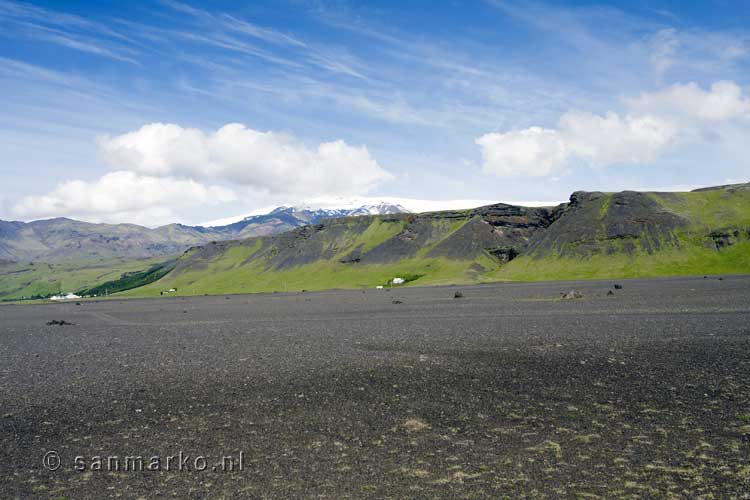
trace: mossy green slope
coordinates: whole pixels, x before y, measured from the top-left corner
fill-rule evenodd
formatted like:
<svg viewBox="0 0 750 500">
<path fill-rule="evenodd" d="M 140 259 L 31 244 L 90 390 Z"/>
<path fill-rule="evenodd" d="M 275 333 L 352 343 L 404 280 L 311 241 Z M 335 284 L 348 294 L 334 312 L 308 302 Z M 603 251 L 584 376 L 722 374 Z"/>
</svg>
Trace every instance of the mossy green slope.
<svg viewBox="0 0 750 500">
<path fill-rule="evenodd" d="M 648 213 L 631 213 L 626 217 L 620 216 L 620 232 L 606 225 L 614 202 L 622 202 L 622 193 L 588 195 L 588 199 L 582 203 L 585 216 L 571 208 L 554 225 L 548 233 L 538 235 L 526 254 L 490 274 L 490 279 L 535 280 L 618 278 L 720 274 L 750 274 L 750 184 L 713 189 L 679 193 L 639 193 L 628 196 L 626 202 L 637 196 L 646 198 L 643 203 L 653 202 Z"/>
<path fill-rule="evenodd" d="M 534 209 L 499 205 L 467 211 L 411 215 L 362 217 L 338 219 L 275 236 L 210 244 L 187 252 L 178 262 L 176 268 L 159 281 L 123 294 L 134 296 L 156 295 L 167 288 L 176 288 L 179 295 L 310 290 L 333 288 L 371 287 L 385 284 L 394 277 L 420 276 L 409 284 L 419 285 L 480 282 L 503 280 L 554 280 L 741 273 L 750 273 L 750 185 L 740 185 L 687 193 L 574 193 L 570 203 L 559 207 Z"/>
<path fill-rule="evenodd" d="M 198 294 L 314 290 L 333 288 L 352 288 L 385 285 L 395 277 L 412 277 L 410 284 L 439 284 L 477 282 L 502 265 L 503 257 L 492 253 L 504 248 L 523 248 L 535 230 L 551 222 L 550 209 L 498 205 L 474 210 L 428 214 L 354 217 L 334 220 L 271 237 L 262 237 L 230 242 L 218 242 L 190 251 L 180 259 L 175 270 L 157 282 L 125 293 L 132 296 L 155 295 L 166 289 L 176 288 L 178 294 Z"/>
</svg>

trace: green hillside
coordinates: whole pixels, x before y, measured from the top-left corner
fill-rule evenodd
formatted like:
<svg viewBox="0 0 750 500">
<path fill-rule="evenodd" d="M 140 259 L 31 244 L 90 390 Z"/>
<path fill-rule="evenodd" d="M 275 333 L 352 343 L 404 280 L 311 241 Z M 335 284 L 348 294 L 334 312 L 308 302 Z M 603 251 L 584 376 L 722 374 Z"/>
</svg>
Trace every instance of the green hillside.
<svg viewBox="0 0 750 500">
<path fill-rule="evenodd" d="M 724 188 L 681 193 L 646 193 L 641 195 L 654 204 L 645 214 L 631 207 L 627 213 L 610 217 L 620 194 L 605 194 L 598 198 L 588 200 L 578 211 L 570 210 L 554 224 L 546 234 L 540 234 L 529 248 L 528 253 L 491 274 L 491 279 L 531 280 L 582 279 L 745 273 L 750 273 L 750 186 L 744 185 Z M 620 233 L 612 233 L 612 224 L 628 222 L 628 217 L 633 226 Z M 578 225 L 586 223 L 586 231 L 582 234 Z"/>
<path fill-rule="evenodd" d="M 64 293 L 75 292 L 113 280 L 119 279 L 123 274 L 144 271 L 161 262 L 164 257 L 141 260 L 125 260 L 121 259 L 100 261 L 82 260 L 53 263 L 30 262 L 24 263 L 5 263 L 0 265 L 0 301 L 39 298 Z"/>
<path fill-rule="evenodd" d="M 167 288 L 176 288 L 178 295 L 307 290 L 367 287 L 387 284 L 394 277 L 410 277 L 409 285 L 468 283 L 503 280 L 545 280 L 610 278 L 731 273 L 750 273 L 750 186 L 741 185 L 684 193 L 574 193 L 570 203 L 560 207 L 535 209 L 498 205 L 467 211 L 411 215 L 362 217 L 332 220 L 279 235 L 211 244 L 186 252 L 173 271 L 155 283 L 123 293 L 132 296 L 157 295 Z"/>
<path fill-rule="evenodd" d="M 165 289 L 176 288 L 179 294 L 228 293 L 271 291 L 314 290 L 341 287 L 355 288 L 385 285 L 395 277 L 408 279 L 410 284 L 439 284 L 481 281 L 487 273 L 498 270 L 504 261 L 526 246 L 534 231 L 549 224 L 553 218 L 551 209 L 517 207 L 501 204 L 473 210 L 410 215 L 369 216 L 337 219 L 271 237 L 262 237 L 230 242 L 217 242 L 189 252 L 181 258 L 174 271 L 155 283 L 126 293 L 130 295 L 156 295 Z"/>
</svg>

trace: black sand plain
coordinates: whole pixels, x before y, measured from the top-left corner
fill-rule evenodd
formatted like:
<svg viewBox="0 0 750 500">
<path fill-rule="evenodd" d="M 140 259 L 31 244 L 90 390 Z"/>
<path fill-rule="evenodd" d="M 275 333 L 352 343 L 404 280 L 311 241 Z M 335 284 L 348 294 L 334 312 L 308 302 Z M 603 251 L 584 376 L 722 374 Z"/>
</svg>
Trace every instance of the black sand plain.
<svg viewBox="0 0 750 500">
<path fill-rule="evenodd" d="M 616 291 L 611 281 L 495 285 L 104 301 L 42 305 L 3 305 L 0 310 L 0 499 L 90 499 L 117 498 L 246 499 L 639 498 L 750 499 L 750 276 L 650 280 L 624 280 Z M 91 470 L 97 456 L 142 457 L 148 467 L 153 455 L 161 458 L 159 471 L 103 470 Z M 185 470 L 166 469 L 165 459 L 181 452 L 190 459 Z M 242 471 L 216 468 L 224 454 L 239 460 L 242 451 Z M 51 450 L 60 454 L 60 469 L 46 471 L 42 459 Z M 574 288 L 584 293 L 581 299 L 559 301 L 559 294 Z M 86 471 L 76 471 L 75 456 L 82 456 Z M 61 319 L 73 325 L 47 325 Z"/>
</svg>

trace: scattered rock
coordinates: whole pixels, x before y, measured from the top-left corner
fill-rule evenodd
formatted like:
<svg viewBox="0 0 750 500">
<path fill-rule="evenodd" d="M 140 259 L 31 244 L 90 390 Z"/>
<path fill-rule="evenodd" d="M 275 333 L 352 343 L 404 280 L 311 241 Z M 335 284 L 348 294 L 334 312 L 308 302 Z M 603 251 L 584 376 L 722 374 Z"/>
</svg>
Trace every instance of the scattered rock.
<svg viewBox="0 0 750 500">
<path fill-rule="evenodd" d="M 708 236 L 713 244 L 715 250 L 720 250 L 731 246 L 737 243 L 740 237 L 740 230 L 720 230 L 711 232 Z"/>
<path fill-rule="evenodd" d="M 456 291 L 454 294 L 454 298 L 463 298 L 464 295 L 463 294 L 461 291 Z"/>
<path fill-rule="evenodd" d="M 72 323 L 68 322 L 64 320 L 52 320 L 48 322 L 45 324 L 50 325 L 55 325 L 62 326 L 71 325 L 75 325 Z"/>
<path fill-rule="evenodd" d="M 512 247 L 495 247 L 487 250 L 489 253 L 497 258 L 503 263 L 507 263 L 515 258 L 520 254 L 519 251 Z"/>
<path fill-rule="evenodd" d="M 574 289 L 567 292 L 561 292 L 561 299 L 566 300 L 583 298 L 583 294 L 579 291 Z"/>
<path fill-rule="evenodd" d="M 418 432 L 430 428 L 429 424 L 421 420 L 412 418 L 405 421 L 401 426 L 410 432 Z"/>
<path fill-rule="evenodd" d="M 619 290 L 623 288 L 621 284 L 614 284 L 614 289 L 615 289 Z"/>
</svg>

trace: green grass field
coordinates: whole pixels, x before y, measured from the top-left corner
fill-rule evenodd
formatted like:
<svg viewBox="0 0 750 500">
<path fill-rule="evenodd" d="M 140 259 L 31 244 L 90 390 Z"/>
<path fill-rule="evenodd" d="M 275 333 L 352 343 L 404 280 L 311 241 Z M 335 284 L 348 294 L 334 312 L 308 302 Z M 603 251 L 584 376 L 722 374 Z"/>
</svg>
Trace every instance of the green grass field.
<svg viewBox="0 0 750 500">
<path fill-rule="evenodd" d="M 495 271 L 485 274 L 486 281 L 510 280 L 517 281 L 538 281 L 619 278 L 653 277 L 728 274 L 750 274 L 750 241 L 744 241 L 725 249 L 718 251 L 693 245 L 686 248 L 661 251 L 653 254 L 639 253 L 633 256 L 621 255 L 599 255 L 584 259 L 549 257 L 538 259 L 526 256 L 521 256 Z"/>
<path fill-rule="evenodd" d="M 155 296 L 170 288 L 176 288 L 179 295 L 187 295 L 287 291 L 318 290 L 337 288 L 368 288 L 387 284 L 392 278 L 413 275 L 423 275 L 419 278 L 402 286 L 477 282 L 481 280 L 478 273 L 472 269 L 473 261 L 462 261 L 439 258 L 422 258 L 406 259 L 393 264 L 365 265 L 351 265 L 333 261 L 321 261 L 284 270 L 268 270 L 260 263 L 242 265 L 245 256 L 234 250 L 231 261 L 222 258 L 208 264 L 201 269 L 171 274 L 154 283 L 118 294 L 122 296 Z"/>
<path fill-rule="evenodd" d="M 55 294 L 73 292 L 119 278 L 123 273 L 141 271 L 165 260 L 164 256 L 151 259 L 135 260 L 77 261 L 53 264 L 43 263 L 23 263 L 9 264 L 0 266 L 0 300 L 13 300 L 46 297 Z"/>
</svg>

